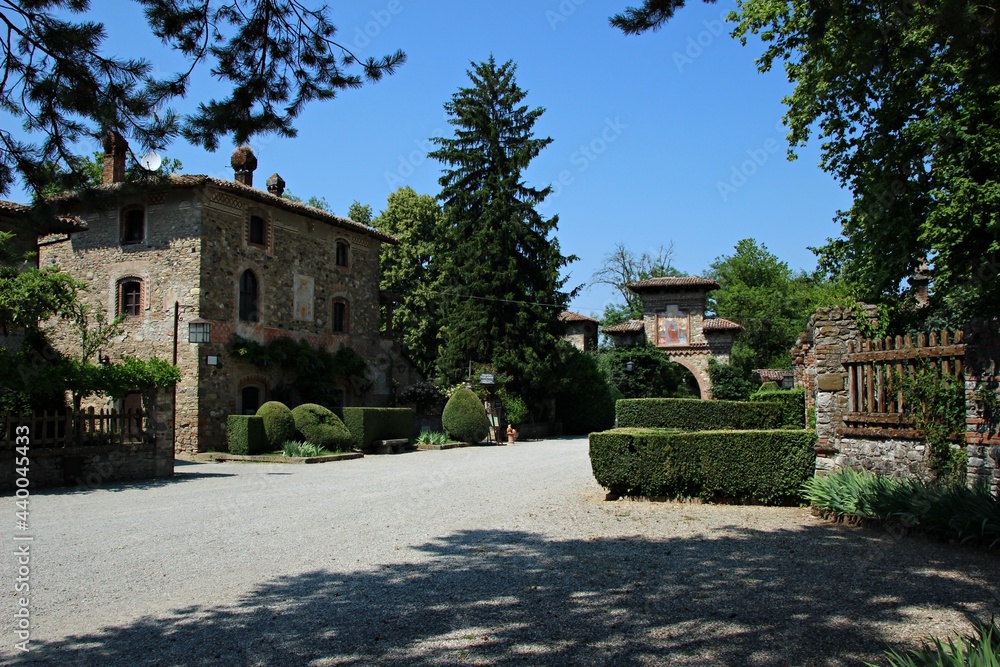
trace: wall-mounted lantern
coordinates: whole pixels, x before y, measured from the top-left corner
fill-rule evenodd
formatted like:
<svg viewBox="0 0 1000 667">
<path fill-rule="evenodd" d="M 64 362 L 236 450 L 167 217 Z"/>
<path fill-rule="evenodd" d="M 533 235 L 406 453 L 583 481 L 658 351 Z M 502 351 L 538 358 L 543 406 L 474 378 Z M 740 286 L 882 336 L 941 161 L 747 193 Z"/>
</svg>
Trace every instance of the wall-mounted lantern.
<svg viewBox="0 0 1000 667">
<path fill-rule="evenodd" d="M 794 377 L 786 375 L 782 379 L 781 385 L 782 389 L 794 389 Z"/>
<path fill-rule="evenodd" d="M 630 373 L 634 371 L 635 367 L 635 365 L 634 361 L 630 359 L 626 362 L 625 367 L 626 372 Z"/>
<path fill-rule="evenodd" d="M 215 355 L 209 355 L 205 357 L 206 365 L 221 368 L 222 364 L 219 356 Z"/>
<path fill-rule="evenodd" d="M 209 343 L 211 335 L 211 323 L 207 320 L 198 318 L 193 320 L 189 324 L 189 343 Z"/>
</svg>

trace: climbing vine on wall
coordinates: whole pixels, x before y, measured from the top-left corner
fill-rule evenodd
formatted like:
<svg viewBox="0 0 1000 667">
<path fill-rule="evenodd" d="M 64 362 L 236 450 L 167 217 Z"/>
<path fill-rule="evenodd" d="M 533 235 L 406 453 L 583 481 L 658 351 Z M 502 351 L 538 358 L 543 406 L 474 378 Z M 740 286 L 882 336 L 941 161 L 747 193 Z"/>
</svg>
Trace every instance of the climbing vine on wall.
<svg viewBox="0 0 1000 667">
<path fill-rule="evenodd" d="M 235 335 L 230 345 L 230 353 L 263 369 L 278 367 L 281 371 L 294 375 L 291 385 L 302 401 L 323 404 L 332 404 L 337 391 L 345 380 L 359 393 L 365 393 L 372 387 L 368 375 L 368 365 L 358 353 L 346 346 L 342 346 L 334 353 L 312 347 L 307 342 L 294 340 L 290 338 L 278 338 L 264 345 Z"/>
<path fill-rule="evenodd" d="M 963 445 L 966 425 L 966 414 L 964 384 L 954 377 L 944 376 L 938 367 L 924 362 L 911 374 L 895 374 L 894 381 L 903 393 L 906 414 L 913 417 L 915 428 L 924 433 L 929 452 L 928 464 L 941 481 L 961 481 L 966 476 L 967 456 L 963 448 L 952 449 L 953 441 Z"/>
</svg>

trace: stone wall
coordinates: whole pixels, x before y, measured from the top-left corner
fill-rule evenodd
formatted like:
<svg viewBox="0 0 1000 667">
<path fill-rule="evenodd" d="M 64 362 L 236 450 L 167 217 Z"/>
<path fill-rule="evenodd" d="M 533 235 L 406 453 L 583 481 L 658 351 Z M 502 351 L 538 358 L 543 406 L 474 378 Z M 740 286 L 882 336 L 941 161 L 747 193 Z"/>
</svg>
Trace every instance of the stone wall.
<svg viewBox="0 0 1000 667">
<path fill-rule="evenodd" d="M 888 476 L 927 479 L 933 475 L 928 465 L 928 449 L 924 441 L 877 433 L 861 434 L 845 429 L 844 417 L 848 409 L 847 371 L 842 363 L 850 343 L 861 339 L 855 310 L 835 307 L 817 310 L 794 351 L 796 385 L 806 389 L 807 407 L 816 406 L 817 452 L 817 475 L 845 467 L 867 470 Z M 969 484 L 987 483 L 996 495 L 1000 489 L 1000 437 L 986 430 L 976 408 L 975 393 L 980 384 L 998 381 L 997 366 L 1000 356 L 1000 324 L 995 320 L 972 325 L 966 335 L 965 369 L 967 408 L 966 450 L 968 454 Z M 865 306 L 862 315 L 874 320 L 876 313 L 875 307 Z"/>
</svg>

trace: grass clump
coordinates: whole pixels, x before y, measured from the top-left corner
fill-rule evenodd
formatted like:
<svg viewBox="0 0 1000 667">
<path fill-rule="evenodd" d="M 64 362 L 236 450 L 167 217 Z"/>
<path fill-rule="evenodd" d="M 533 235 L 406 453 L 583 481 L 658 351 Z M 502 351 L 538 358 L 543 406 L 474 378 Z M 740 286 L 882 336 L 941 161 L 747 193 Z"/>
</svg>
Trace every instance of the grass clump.
<svg viewBox="0 0 1000 667">
<path fill-rule="evenodd" d="M 316 444 L 303 441 L 286 441 L 283 446 L 283 454 L 288 457 L 313 457 L 329 455 L 334 453 Z"/>
<path fill-rule="evenodd" d="M 435 445 L 444 445 L 449 441 L 446 433 L 433 431 L 427 429 L 423 429 L 416 439 L 416 444 Z"/>
<path fill-rule="evenodd" d="M 1000 667 L 1000 631 L 994 618 L 988 624 L 980 622 L 975 623 L 975 632 L 973 636 L 960 637 L 957 641 L 950 639 L 945 642 L 935 637 L 924 642 L 919 650 L 912 650 L 906 654 L 890 651 L 886 653 L 889 667 Z M 866 667 L 879 667 L 869 662 Z"/>
<path fill-rule="evenodd" d="M 839 518 L 853 518 L 872 519 L 950 539 L 981 544 L 989 550 L 1000 545 L 1000 500 L 993 498 L 985 487 L 970 489 L 960 482 L 927 482 L 911 479 L 898 480 L 843 468 L 832 474 L 807 480 L 803 487 L 803 493 L 812 505 Z"/>
</svg>

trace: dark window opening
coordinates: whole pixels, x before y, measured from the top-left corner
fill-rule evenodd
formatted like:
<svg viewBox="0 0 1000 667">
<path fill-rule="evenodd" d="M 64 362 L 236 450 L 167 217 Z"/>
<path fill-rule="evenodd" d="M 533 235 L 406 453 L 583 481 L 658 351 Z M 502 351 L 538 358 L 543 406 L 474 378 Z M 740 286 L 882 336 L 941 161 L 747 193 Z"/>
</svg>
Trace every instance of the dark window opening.
<svg viewBox="0 0 1000 667">
<path fill-rule="evenodd" d="M 243 321 L 252 322 L 259 322 L 258 303 L 259 297 L 258 282 L 252 271 L 246 270 L 242 275 L 239 287 L 239 319 Z"/>
<path fill-rule="evenodd" d="M 348 251 L 349 247 L 347 243 L 339 240 L 336 244 L 336 265 L 339 266 L 344 267 L 348 266 Z"/>
<path fill-rule="evenodd" d="M 262 217 L 255 215 L 250 216 L 249 235 L 249 243 L 259 245 L 266 245 L 266 225 L 264 220 Z"/>
<path fill-rule="evenodd" d="M 121 240 L 121 245 L 129 245 L 142 243 L 144 239 L 145 214 L 143 208 L 132 208 L 123 213 Z"/>
<path fill-rule="evenodd" d="M 131 280 L 121 283 L 119 296 L 118 313 L 120 315 L 124 314 L 128 317 L 139 317 L 141 310 L 141 283 L 136 280 Z"/>
<path fill-rule="evenodd" d="M 347 329 L 347 304 L 341 301 L 333 303 L 333 332 L 338 333 L 346 333 Z"/>
<path fill-rule="evenodd" d="M 261 404 L 261 389 L 256 386 L 245 386 L 241 392 L 241 406 L 243 415 L 255 415 Z"/>
</svg>

